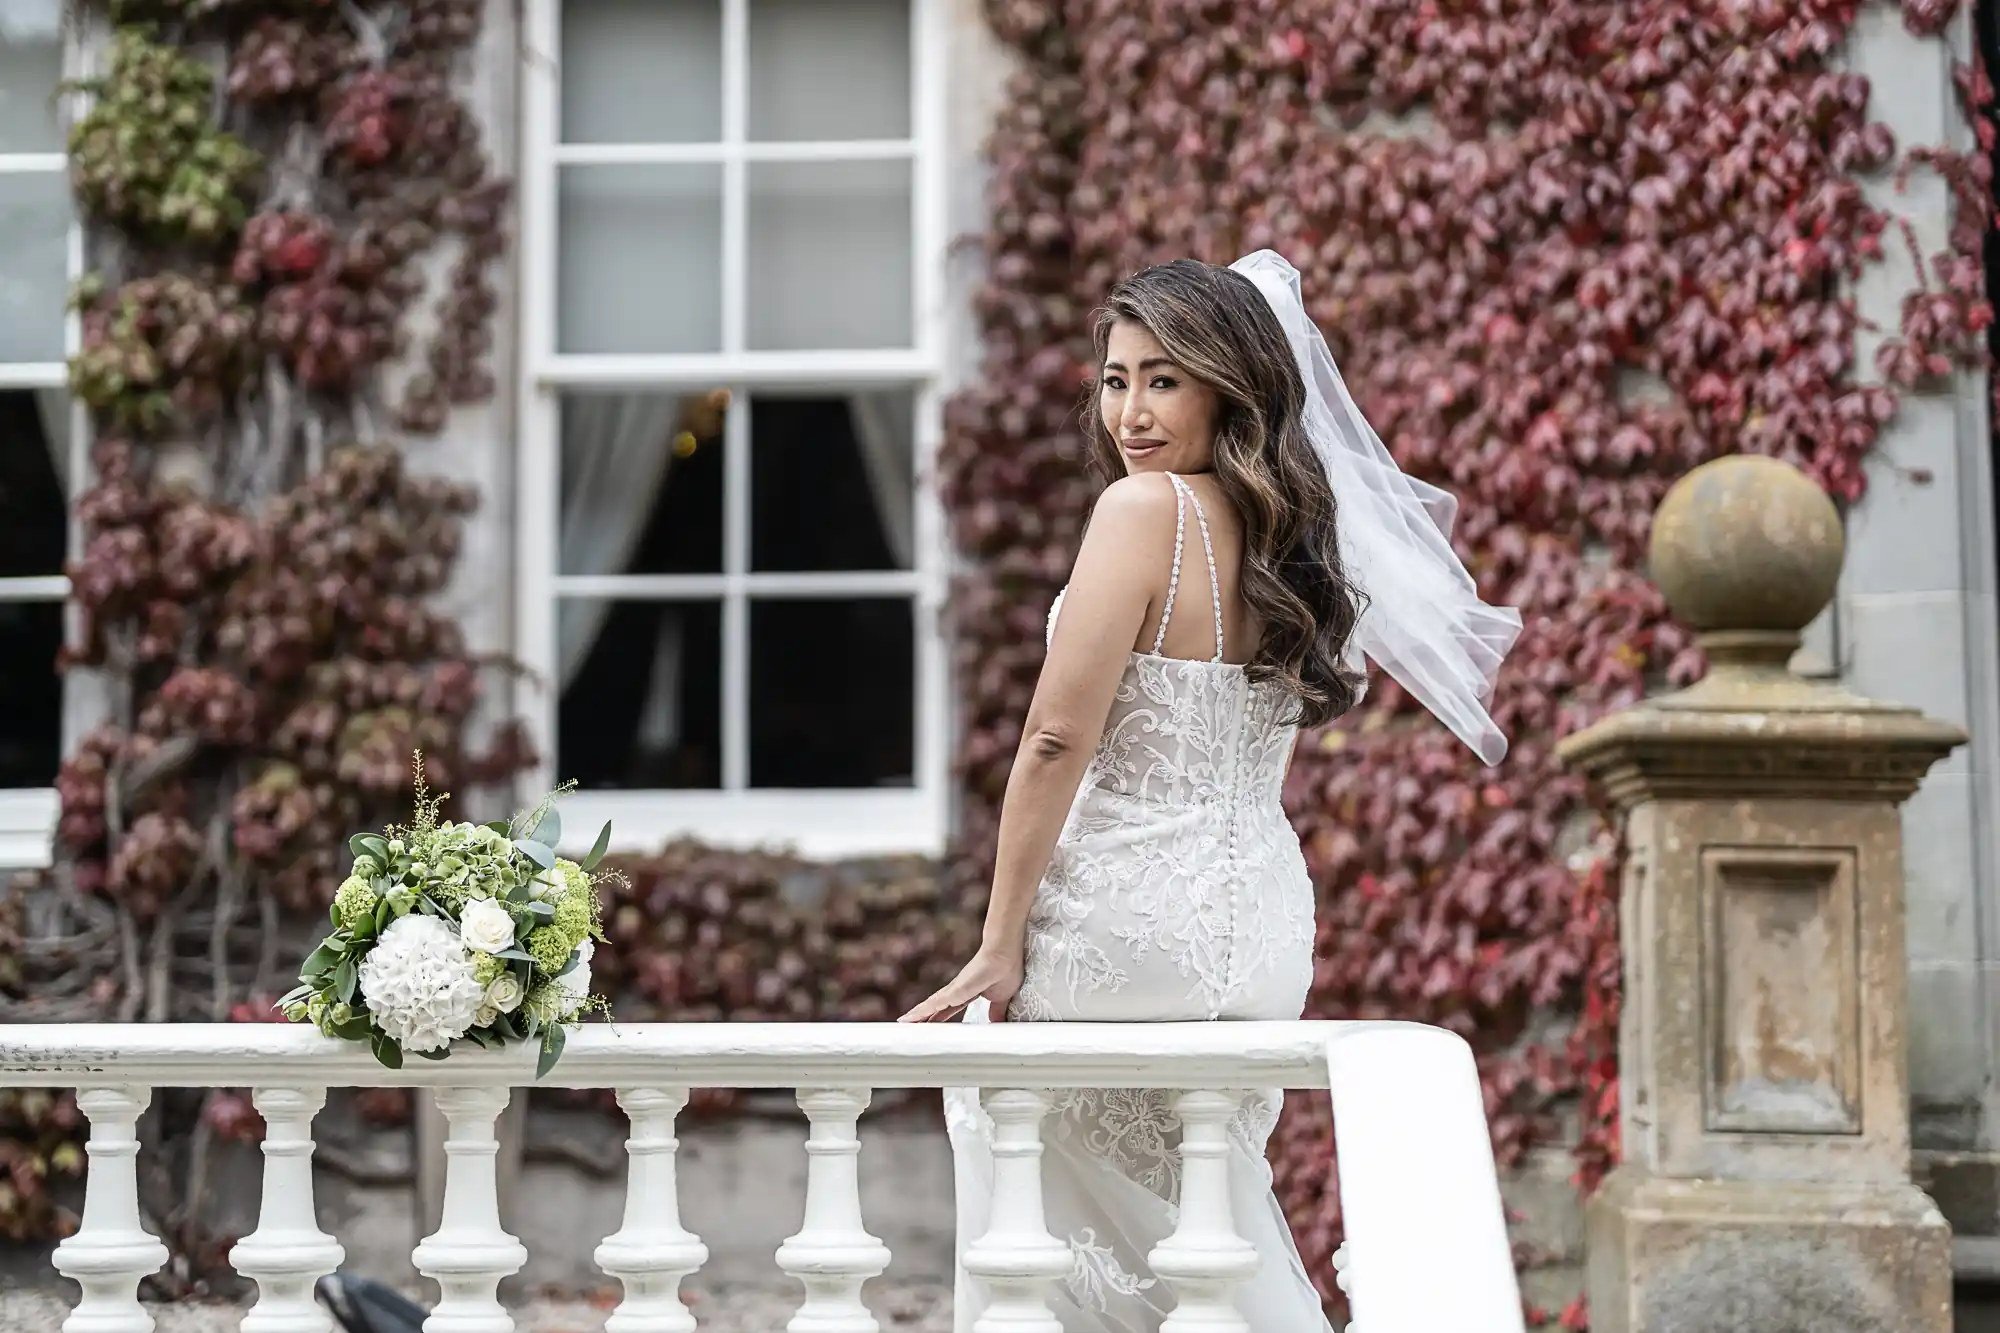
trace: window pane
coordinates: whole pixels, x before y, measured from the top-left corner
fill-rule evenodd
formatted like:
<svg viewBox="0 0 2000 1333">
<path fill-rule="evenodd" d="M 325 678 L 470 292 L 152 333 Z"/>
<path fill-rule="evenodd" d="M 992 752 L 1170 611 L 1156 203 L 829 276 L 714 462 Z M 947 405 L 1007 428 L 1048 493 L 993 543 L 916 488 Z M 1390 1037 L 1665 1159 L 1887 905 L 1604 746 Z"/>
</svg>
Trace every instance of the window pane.
<svg viewBox="0 0 2000 1333">
<path fill-rule="evenodd" d="M 585 789 L 714 788 L 721 784 L 721 607 L 719 603 L 564 599 L 558 607 L 558 669 L 561 679 L 555 771 Z"/>
<path fill-rule="evenodd" d="M 715 164 L 660 166 L 575 166 L 562 168 L 559 182 L 558 349 L 570 353 L 679 353 L 713 351 L 720 349 L 721 168 Z"/>
<path fill-rule="evenodd" d="M 66 550 L 68 508 L 63 478 L 68 472 L 68 399 L 60 390 L 0 390 L 0 579 L 60 575 Z"/>
<path fill-rule="evenodd" d="M 748 342 L 754 350 L 779 350 L 908 347 L 913 339 L 911 172 L 909 161 L 884 162 L 752 163 L 748 175 Z"/>
<path fill-rule="evenodd" d="M 723 559 L 723 425 L 727 394 L 717 391 L 704 394 L 564 394 L 561 404 L 560 573 L 567 575 L 603 576 L 631 573 L 720 573 Z"/>
<path fill-rule="evenodd" d="M 718 141 L 722 132 L 721 19 L 719 0 L 572 0 L 562 6 L 561 137 L 567 143 L 669 143 Z"/>
<path fill-rule="evenodd" d="M 62 76 L 61 0 L 6 0 L 0 7 L 0 153 L 62 151 L 63 137 L 57 115 L 55 90 Z"/>
<path fill-rule="evenodd" d="M 900 139 L 910 136 L 911 87 L 911 0 L 750 0 L 748 113 L 750 138 L 764 141 Z"/>
<path fill-rule="evenodd" d="M 55 663 L 63 638 L 62 605 L 54 601 L 10 602 L 0 599 L 0 699 L 6 702 L 0 709 L 0 788 L 53 786 L 60 760 L 62 715 L 62 687 Z"/>
<path fill-rule="evenodd" d="M 754 397 L 751 406 L 752 465 L 751 568 L 761 571 L 864 571 L 914 568 L 914 399 L 908 390 L 894 390 L 833 397 Z"/>
<path fill-rule="evenodd" d="M 64 359 L 64 320 L 67 297 L 67 236 L 70 217 L 68 181 L 62 172 L 0 174 L 0 362 L 50 362 Z"/>
<path fill-rule="evenodd" d="M 843 601 L 771 599 L 751 603 L 751 664 L 749 736 L 750 785 L 763 788 L 869 788 L 914 786 L 914 605 L 908 598 Z"/>
</svg>

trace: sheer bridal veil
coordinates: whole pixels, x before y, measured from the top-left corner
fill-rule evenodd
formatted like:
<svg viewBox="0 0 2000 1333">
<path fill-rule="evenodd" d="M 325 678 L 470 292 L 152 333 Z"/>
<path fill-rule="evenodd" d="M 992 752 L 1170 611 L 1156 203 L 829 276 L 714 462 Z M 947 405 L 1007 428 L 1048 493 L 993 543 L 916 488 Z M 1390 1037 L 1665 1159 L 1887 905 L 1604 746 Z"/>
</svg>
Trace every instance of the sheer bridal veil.
<svg viewBox="0 0 2000 1333">
<path fill-rule="evenodd" d="M 1336 498 L 1338 535 L 1347 573 L 1369 600 L 1350 646 L 1386 670 L 1490 766 L 1506 754 L 1507 740 L 1487 710 L 1498 669 L 1521 631 L 1519 611 L 1485 604 L 1449 540 L 1458 504 L 1451 494 L 1404 474 L 1350 396 L 1323 337 L 1305 311 L 1298 272 L 1281 255 L 1264 248 L 1237 261 L 1231 269 L 1249 278 L 1266 298 L 1285 331 L 1305 384 L 1305 430 L 1326 471 Z"/>
</svg>

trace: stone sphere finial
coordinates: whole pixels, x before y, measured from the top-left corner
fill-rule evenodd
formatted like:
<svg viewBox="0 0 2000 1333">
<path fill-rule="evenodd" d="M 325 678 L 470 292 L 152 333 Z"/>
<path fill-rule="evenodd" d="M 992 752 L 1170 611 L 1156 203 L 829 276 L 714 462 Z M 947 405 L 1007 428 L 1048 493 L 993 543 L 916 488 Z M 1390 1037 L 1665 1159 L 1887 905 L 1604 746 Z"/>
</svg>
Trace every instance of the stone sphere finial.
<svg viewBox="0 0 2000 1333">
<path fill-rule="evenodd" d="M 1650 551 L 1651 574 L 1677 619 L 1706 636 L 1748 633 L 1793 638 L 1823 610 L 1834 596 L 1844 557 L 1844 534 L 1840 516 L 1830 497 L 1802 471 L 1787 463 L 1761 456 L 1734 455 L 1709 461 L 1680 478 L 1663 499 L 1653 521 Z"/>
</svg>

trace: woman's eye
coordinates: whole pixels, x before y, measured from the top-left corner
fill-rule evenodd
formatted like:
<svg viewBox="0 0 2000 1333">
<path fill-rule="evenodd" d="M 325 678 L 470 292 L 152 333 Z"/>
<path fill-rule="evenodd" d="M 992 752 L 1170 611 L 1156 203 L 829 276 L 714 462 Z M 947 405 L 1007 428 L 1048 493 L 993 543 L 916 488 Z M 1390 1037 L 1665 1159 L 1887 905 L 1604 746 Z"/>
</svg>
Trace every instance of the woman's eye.
<svg viewBox="0 0 2000 1333">
<path fill-rule="evenodd" d="M 1158 376 L 1152 382 L 1151 387 L 1158 390 L 1165 390 L 1175 387 L 1175 381 L 1169 377 L 1163 376 Z"/>
<path fill-rule="evenodd" d="M 1107 375 L 1102 381 L 1103 387 L 1109 390 L 1122 390 L 1125 386 L 1124 382 L 1120 377 Z"/>
</svg>

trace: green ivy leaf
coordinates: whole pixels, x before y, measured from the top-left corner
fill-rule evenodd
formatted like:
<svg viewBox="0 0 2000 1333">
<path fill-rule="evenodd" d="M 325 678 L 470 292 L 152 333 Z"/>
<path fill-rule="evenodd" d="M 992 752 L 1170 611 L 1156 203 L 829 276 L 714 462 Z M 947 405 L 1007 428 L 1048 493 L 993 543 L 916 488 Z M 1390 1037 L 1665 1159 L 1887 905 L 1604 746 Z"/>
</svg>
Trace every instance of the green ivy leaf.
<svg viewBox="0 0 2000 1333">
<path fill-rule="evenodd" d="M 594 842 L 588 854 L 580 864 L 581 869 L 587 873 L 593 871 L 601 861 L 606 853 L 611 835 L 611 822 L 607 821 Z"/>
</svg>

